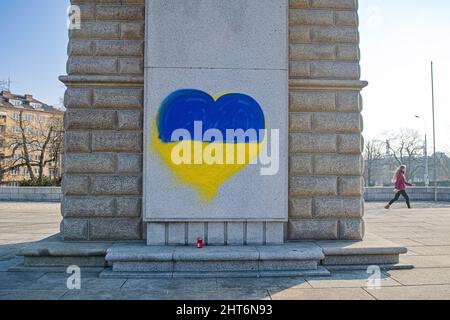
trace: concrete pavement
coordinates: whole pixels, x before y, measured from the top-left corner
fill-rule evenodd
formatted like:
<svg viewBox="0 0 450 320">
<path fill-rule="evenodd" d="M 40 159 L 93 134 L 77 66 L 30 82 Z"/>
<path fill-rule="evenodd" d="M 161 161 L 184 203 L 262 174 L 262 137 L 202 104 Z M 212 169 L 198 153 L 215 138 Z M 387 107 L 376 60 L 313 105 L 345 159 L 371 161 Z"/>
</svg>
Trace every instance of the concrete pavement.
<svg viewBox="0 0 450 320">
<path fill-rule="evenodd" d="M 407 247 L 411 251 L 402 258 L 402 262 L 415 265 L 416 269 L 382 272 L 379 282 L 380 286 L 372 287 L 368 286 L 368 280 L 371 275 L 364 271 L 333 272 L 331 277 L 294 278 L 228 279 L 100 279 L 97 273 L 82 273 L 81 290 L 68 290 L 66 283 L 69 275 L 61 273 L 31 272 L 7 272 L 8 268 L 20 264 L 22 259 L 14 257 L 17 248 L 24 244 L 40 240 L 58 232 L 60 220 L 59 204 L 37 203 L 14 203 L 0 202 L 0 299 L 144 299 L 148 300 L 173 299 L 220 299 L 244 300 L 253 299 L 337 299 L 361 300 L 422 299 L 450 299 L 450 203 L 415 203 L 412 210 L 404 209 L 404 203 L 397 203 L 391 211 L 385 211 L 381 203 L 366 203 L 367 231 Z"/>
</svg>

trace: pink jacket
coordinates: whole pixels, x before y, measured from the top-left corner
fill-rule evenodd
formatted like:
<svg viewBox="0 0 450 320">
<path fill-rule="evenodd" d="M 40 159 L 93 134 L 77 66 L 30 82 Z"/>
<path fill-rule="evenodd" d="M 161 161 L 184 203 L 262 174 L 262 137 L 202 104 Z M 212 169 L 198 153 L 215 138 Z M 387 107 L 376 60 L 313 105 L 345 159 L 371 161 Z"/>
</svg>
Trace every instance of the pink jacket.
<svg viewBox="0 0 450 320">
<path fill-rule="evenodd" d="M 396 182 L 395 183 L 395 189 L 401 191 L 402 191 L 406 190 L 406 186 L 412 186 L 412 184 L 408 183 L 405 178 L 405 176 L 402 172 L 397 178 Z"/>
</svg>

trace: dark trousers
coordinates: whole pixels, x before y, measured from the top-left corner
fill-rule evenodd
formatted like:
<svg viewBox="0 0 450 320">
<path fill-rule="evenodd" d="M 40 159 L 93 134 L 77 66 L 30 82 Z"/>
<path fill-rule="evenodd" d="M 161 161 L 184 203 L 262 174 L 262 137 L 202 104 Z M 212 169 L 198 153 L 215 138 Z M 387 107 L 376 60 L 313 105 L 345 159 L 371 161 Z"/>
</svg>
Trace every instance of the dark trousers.
<svg viewBox="0 0 450 320">
<path fill-rule="evenodd" d="M 409 208 L 411 208 L 409 196 L 407 194 L 405 190 L 401 191 L 399 191 L 395 196 L 389 203 L 389 205 L 393 205 L 392 204 L 399 200 L 401 194 L 405 199 L 408 207 Z"/>
</svg>

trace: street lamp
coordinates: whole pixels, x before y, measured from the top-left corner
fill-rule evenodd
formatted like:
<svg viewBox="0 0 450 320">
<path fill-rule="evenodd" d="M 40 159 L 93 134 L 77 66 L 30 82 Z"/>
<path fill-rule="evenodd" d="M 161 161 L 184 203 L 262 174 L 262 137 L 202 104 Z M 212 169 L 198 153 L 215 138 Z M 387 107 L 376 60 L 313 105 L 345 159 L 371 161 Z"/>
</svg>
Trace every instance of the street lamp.
<svg viewBox="0 0 450 320">
<path fill-rule="evenodd" d="M 426 119 L 418 115 L 414 116 L 418 119 L 419 119 L 423 120 L 425 133 L 424 148 L 424 163 L 425 165 L 424 180 L 425 185 L 428 189 L 429 185 L 429 164 L 428 153 L 427 134 L 427 126 Z"/>
<path fill-rule="evenodd" d="M 436 145 L 436 135 L 435 114 L 435 102 L 434 81 L 434 65 L 432 61 L 431 64 L 431 78 L 432 100 L 432 108 L 433 130 L 433 147 L 434 153 L 433 157 L 434 175 L 434 199 L 436 203 L 438 201 L 438 197 L 437 186 L 438 188 L 437 180 L 437 176 Z"/>
</svg>

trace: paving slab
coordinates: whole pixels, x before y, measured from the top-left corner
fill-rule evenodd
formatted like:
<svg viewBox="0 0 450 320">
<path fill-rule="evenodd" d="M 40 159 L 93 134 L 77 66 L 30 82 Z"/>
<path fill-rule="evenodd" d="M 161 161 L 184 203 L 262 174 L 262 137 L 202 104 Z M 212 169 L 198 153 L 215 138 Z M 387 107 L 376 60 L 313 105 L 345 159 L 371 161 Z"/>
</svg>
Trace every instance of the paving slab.
<svg viewBox="0 0 450 320">
<path fill-rule="evenodd" d="M 307 282 L 314 288 L 363 288 L 369 286 L 369 278 L 373 275 L 363 271 L 355 271 L 353 272 L 341 272 L 332 274 L 331 277 L 324 277 L 306 278 Z M 388 276 L 390 275 L 385 273 L 381 274 L 380 284 L 382 287 L 386 286 L 401 286 L 403 285 Z"/>
<path fill-rule="evenodd" d="M 369 290 L 370 294 L 379 300 L 450 300 L 450 285 L 434 285 L 432 286 L 418 286 L 396 287 L 384 287 L 380 289 L 376 290 Z"/>
<path fill-rule="evenodd" d="M 14 301 L 21 300 L 57 300 L 61 298 L 66 292 L 66 290 L 28 290 L 24 289 L 22 290 L 0 290 L 0 300 L 10 300 Z"/>
<path fill-rule="evenodd" d="M 269 290 L 272 300 L 376 300 L 371 295 L 361 288 L 328 288 L 326 289 L 290 289 L 278 291 L 274 290 Z"/>
<path fill-rule="evenodd" d="M 149 279 L 128 279 L 122 287 L 123 290 L 156 290 L 158 291 L 169 290 L 200 291 L 213 291 L 217 290 L 217 283 L 216 279 Z"/>
<path fill-rule="evenodd" d="M 259 279 L 251 278 L 241 278 L 237 279 L 217 279 L 217 283 L 218 289 L 224 291 L 228 290 L 249 289 L 272 289 L 276 290 L 292 288 L 303 289 L 310 289 L 312 288 L 308 282 L 303 278 L 257 278 Z"/>
<path fill-rule="evenodd" d="M 391 271 L 387 273 L 396 281 L 406 286 L 429 285 L 446 284 L 450 284 L 450 268 L 431 268 L 427 269 L 417 269 L 402 271 Z"/>
<path fill-rule="evenodd" d="M 414 265 L 415 268 L 450 268 L 450 255 L 423 256 L 411 255 L 409 256 L 404 256 L 400 257 L 400 261 L 405 264 L 409 264 Z"/>
</svg>

